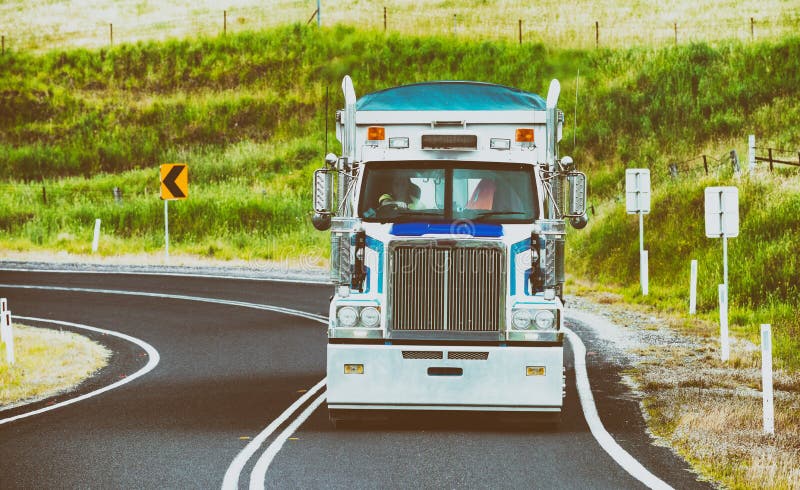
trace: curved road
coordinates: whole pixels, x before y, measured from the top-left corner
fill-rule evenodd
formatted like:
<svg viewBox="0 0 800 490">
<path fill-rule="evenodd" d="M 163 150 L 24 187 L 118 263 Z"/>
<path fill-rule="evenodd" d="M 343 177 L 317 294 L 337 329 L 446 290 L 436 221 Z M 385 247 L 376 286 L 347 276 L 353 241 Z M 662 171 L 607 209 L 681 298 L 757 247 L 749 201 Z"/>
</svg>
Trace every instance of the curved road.
<svg viewBox="0 0 800 490">
<path fill-rule="evenodd" d="M 0 413 L 0 488 L 220 488 L 238 457 L 244 463 L 237 470 L 238 487 L 297 488 L 645 488 L 604 451 L 587 428 L 576 393 L 572 355 L 568 355 L 568 386 L 564 421 L 557 430 L 522 429 L 510 424 L 499 424 L 491 416 L 403 417 L 381 425 L 332 429 L 321 400 L 325 387 L 311 397 L 305 393 L 325 378 L 325 326 L 313 317 L 327 315 L 330 285 L 207 277 L 43 272 L 0 271 L 0 296 L 8 298 L 12 314 L 91 326 L 127 334 L 148 343 L 159 352 L 159 363 L 153 370 L 127 384 L 79 402 L 5 424 L 5 419 L 75 397 L 75 393 Z M 589 377 L 602 422 L 617 442 L 652 473 L 674 488 L 705 488 L 669 450 L 652 445 L 635 401 L 619 381 L 619 373 L 591 350 L 598 341 L 588 327 L 572 321 L 568 324 L 587 344 Z M 79 395 L 131 376 L 148 362 L 148 354 L 139 346 L 116 337 L 74 329 L 109 346 L 114 352 L 110 365 L 78 389 Z M 286 430 L 305 409 L 311 415 L 295 430 Z M 26 325 L 72 329 L 47 322 L 25 320 Z M 285 420 L 266 435 L 263 430 L 283 415 Z M 301 398 L 305 402 L 295 411 L 283 412 Z M 247 447 L 256 447 L 249 458 L 241 456 Z M 289 437 L 276 453 L 283 431 Z M 264 440 L 260 446 L 250 442 L 261 434 Z M 275 307 L 312 314 L 302 316 Z"/>
</svg>

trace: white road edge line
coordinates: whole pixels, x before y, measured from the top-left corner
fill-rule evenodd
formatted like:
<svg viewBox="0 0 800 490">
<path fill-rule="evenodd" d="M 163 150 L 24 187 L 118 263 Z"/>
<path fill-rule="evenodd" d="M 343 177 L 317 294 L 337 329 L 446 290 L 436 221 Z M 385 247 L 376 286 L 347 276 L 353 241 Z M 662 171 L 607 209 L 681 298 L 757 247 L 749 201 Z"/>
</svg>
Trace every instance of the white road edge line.
<svg viewBox="0 0 800 490">
<path fill-rule="evenodd" d="M 73 292 L 80 292 L 104 294 L 112 294 L 163 298 L 212 303 L 271 311 L 313 320 L 327 325 L 329 318 L 314 314 L 292 309 L 268 305 L 202 297 L 134 291 L 94 289 L 90 288 L 73 288 L 56 286 L 18 285 L 0 284 L 0 288 L 37 289 Z M 239 453 L 226 471 L 222 489 L 230 490 L 238 488 L 238 483 L 241 471 L 249 459 L 259 448 L 264 441 L 300 406 L 324 386 L 326 377 L 319 382 L 293 404 L 268 426 Z M 124 383 L 118 382 L 94 393 L 98 394 L 102 392 Z M 72 403 L 84 399 L 84 396 L 68 401 Z M 0 421 L 0 424 L 23 417 L 19 416 L 5 421 Z M 107 332 L 125 338 L 129 337 L 123 334 Z M 46 408 L 49 410 L 68 403 L 65 403 Z M 156 365 L 158 361 L 158 353 L 150 347 L 155 353 Z M 131 381 L 135 377 L 131 376 L 123 382 Z M 16 317 L 18 318 L 38 320 L 34 318 Z M 66 325 L 79 325 L 61 322 Z M 37 411 L 30 414 L 42 413 Z M 94 327 L 84 327 L 90 329 Z"/>
<path fill-rule="evenodd" d="M 0 267 L 0 271 L 17 272 L 53 273 L 64 274 L 91 274 L 124 275 L 161 276 L 176 277 L 183 277 L 213 279 L 221 279 L 253 281 L 274 282 L 304 284 L 333 286 L 333 283 L 327 283 L 321 280 L 317 280 L 293 278 L 264 277 L 221 275 L 199 273 L 163 272 L 141 271 L 108 271 L 86 270 L 48 269 L 24 268 Z"/>
<path fill-rule="evenodd" d="M 33 411 L 0 420 L 0 425 L 4 424 L 66 406 L 98 395 L 126 384 L 146 374 L 152 370 L 158 365 L 160 358 L 158 351 L 149 344 L 139 339 L 122 333 L 81 324 L 42 318 L 21 316 L 14 315 L 15 319 L 34 321 L 59 325 L 82 329 L 118 337 L 136 344 L 147 352 L 149 359 L 146 365 L 131 375 L 123 379 L 102 388 L 68 400 Z"/>
<path fill-rule="evenodd" d="M 250 490 L 263 490 L 265 486 L 266 472 L 273 459 L 283 446 L 286 441 L 326 399 L 326 393 L 323 393 L 315 400 L 269 445 L 265 451 L 257 461 L 251 473 L 249 487 Z"/>
<path fill-rule="evenodd" d="M 654 475 L 617 443 L 611 435 L 607 432 L 600 419 L 591 390 L 586 367 L 586 348 L 579 336 L 569 328 L 562 327 L 572 346 L 574 357 L 576 384 L 584 416 L 592 434 L 600 445 L 625 471 L 648 487 L 654 489 L 672 489 L 672 487 Z"/>
<path fill-rule="evenodd" d="M 102 294 L 110 294 L 173 299 L 220 304 L 272 311 L 305 318 L 321 322 L 327 324 L 328 318 L 315 314 L 287 308 L 261 304 L 228 300 L 194 296 L 179 295 L 164 293 L 154 293 L 137 291 L 115 290 L 111 290 L 88 288 L 77 288 L 56 286 L 22 285 L 0 284 L 0 288 L 32 289 L 36 289 L 71 292 L 80 292 Z"/>
</svg>

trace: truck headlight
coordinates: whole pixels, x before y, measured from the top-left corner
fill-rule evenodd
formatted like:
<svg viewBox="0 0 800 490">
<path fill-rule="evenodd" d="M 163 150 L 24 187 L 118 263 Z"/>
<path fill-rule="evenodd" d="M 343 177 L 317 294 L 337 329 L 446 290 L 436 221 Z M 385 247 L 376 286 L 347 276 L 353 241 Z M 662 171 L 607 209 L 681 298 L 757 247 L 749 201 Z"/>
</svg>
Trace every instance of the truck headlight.
<svg viewBox="0 0 800 490">
<path fill-rule="evenodd" d="M 532 314 L 530 310 L 524 309 L 517 309 L 512 314 L 512 322 L 515 329 L 523 330 L 524 329 L 529 329 L 531 324 Z"/>
<path fill-rule="evenodd" d="M 555 316 L 553 312 L 549 310 L 541 310 L 536 313 L 534 318 L 534 322 L 539 330 L 553 330 L 555 322 Z"/>
<path fill-rule="evenodd" d="M 358 320 L 359 316 L 355 308 L 347 306 L 342 308 L 338 309 L 336 317 L 337 317 L 338 326 L 348 328 L 355 326 Z"/>
<path fill-rule="evenodd" d="M 370 328 L 374 328 L 379 326 L 380 322 L 380 313 L 378 309 L 374 307 L 370 306 L 362 309 L 360 313 L 360 317 L 361 323 L 364 327 Z"/>
</svg>

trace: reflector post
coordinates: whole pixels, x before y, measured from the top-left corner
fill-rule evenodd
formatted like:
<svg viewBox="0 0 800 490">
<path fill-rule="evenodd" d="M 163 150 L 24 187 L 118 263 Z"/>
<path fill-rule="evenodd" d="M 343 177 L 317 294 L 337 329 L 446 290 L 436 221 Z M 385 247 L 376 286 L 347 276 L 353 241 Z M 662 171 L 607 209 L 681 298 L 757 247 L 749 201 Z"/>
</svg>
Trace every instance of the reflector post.
<svg viewBox="0 0 800 490">
<path fill-rule="evenodd" d="M 367 130 L 367 140 L 372 141 L 380 141 L 385 140 L 385 128 L 378 126 L 370 126 Z"/>
</svg>

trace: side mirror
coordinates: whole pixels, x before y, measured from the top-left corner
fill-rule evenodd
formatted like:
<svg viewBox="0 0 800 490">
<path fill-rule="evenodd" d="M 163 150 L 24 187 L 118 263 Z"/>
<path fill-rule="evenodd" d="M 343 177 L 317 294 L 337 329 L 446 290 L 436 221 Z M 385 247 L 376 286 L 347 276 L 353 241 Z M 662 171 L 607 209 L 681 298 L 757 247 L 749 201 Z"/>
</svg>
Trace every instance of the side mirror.
<svg viewBox="0 0 800 490">
<path fill-rule="evenodd" d="M 586 214 L 586 175 L 580 172 L 569 172 L 566 177 L 567 179 L 569 197 L 568 208 L 568 212 L 564 214 L 569 217 L 579 217 Z"/>
<path fill-rule="evenodd" d="M 332 201 L 333 179 L 334 170 L 327 168 L 322 168 L 314 171 L 314 209 L 315 213 L 324 214 L 331 214 Z"/>
<path fill-rule="evenodd" d="M 312 223 L 315 228 L 320 231 L 324 231 L 330 228 L 331 224 L 332 207 L 333 193 L 333 175 L 336 170 L 327 167 L 316 170 L 314 173 L 314 203 L 313 201 L 314 214 L 312 217 Z"/>
</svg>

